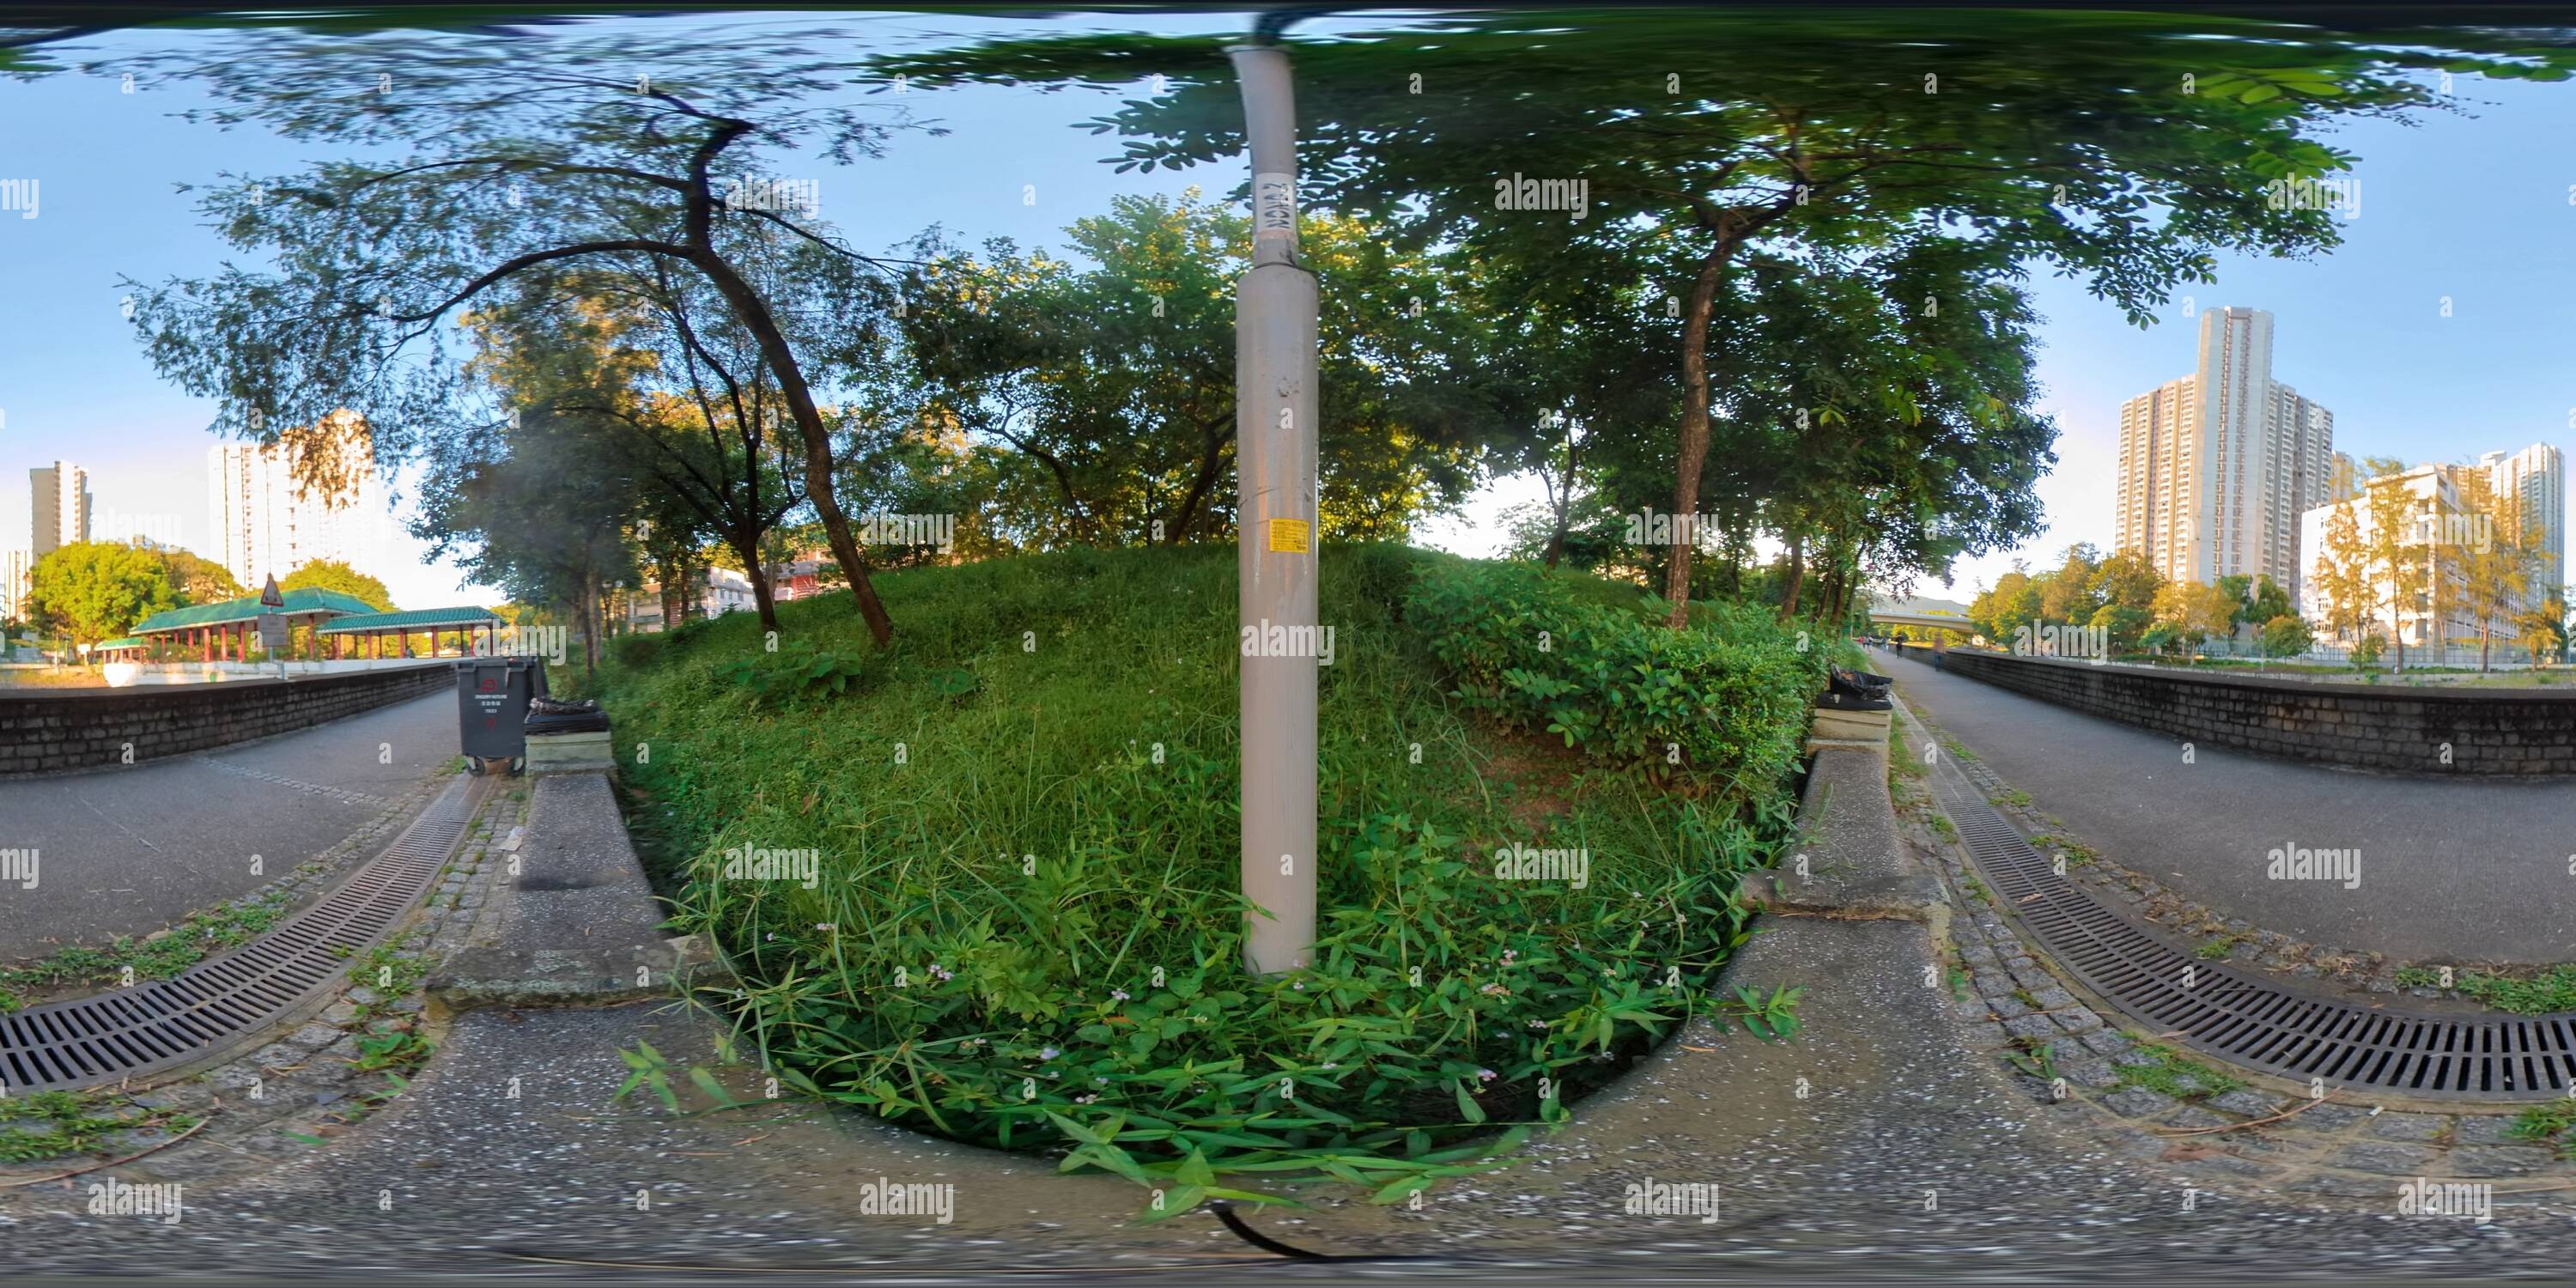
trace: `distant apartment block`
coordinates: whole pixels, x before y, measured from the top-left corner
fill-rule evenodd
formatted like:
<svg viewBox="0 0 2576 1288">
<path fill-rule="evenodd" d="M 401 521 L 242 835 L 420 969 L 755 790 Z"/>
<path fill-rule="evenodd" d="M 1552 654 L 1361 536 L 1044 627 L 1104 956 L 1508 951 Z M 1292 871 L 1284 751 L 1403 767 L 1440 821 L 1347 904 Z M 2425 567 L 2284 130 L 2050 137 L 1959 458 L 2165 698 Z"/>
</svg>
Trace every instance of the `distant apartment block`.
<svg viewBox="0 0 2576 1288">
<path fill-rule="evenodd" d="M 2364 634 L 2386 636 L 2393 628 L 2408 647 L 2473 642 L 2483 624 L 2469 603 L 2466 562 L 2471 550 L 2489 550 L 2502 516 L 2480 514 L 2463 483 L 2495 477 L 2497 453 L 2478 466 L 2427 465 L 2363 483 L 2358 494 L 2311 509 L 2302 516 L 2302 545 L 2311 554 L 2298 609 L 2317 628 L 2320 639 L 2349 644 Z M 2369 573 L 2355 607 L 2365 624 L 2356 632 L 2328 591 L 2337 557 L 2330 538 L 2338 511 L 2352 514 L 2355 551 L 2366 552 L 2376 532 L 2378 510 L 2369 493 L 2385 485 L 2403 494 L 2401 545 L 2415 548 L 2416 585 L 2410 595 L 2400 596 L 2386 569 L 2372 564 L 2364 553 L 2356 558 Z M 2517 633 L 2513 610 L 2496 613 L 2488 625 L 2495 637 L 2511 641 Z"/>
<path fill-rule="evenodd" d="M 2495 522 L 2510 532 L 2525 533 L 2542 553 L 2539 574 L 2534 578 L 2528 603 L 2536 607 L 2565 585 L 2565 470 L 2562 450 L 2547 443 L 2536 443 L 2515 453 L 2489 452 L 2481 459 L 2496 508 Z"/>
<path fill-rule="evenodd" d="M 32 512 L 32 556 L 38 560 L 65 545 L 89 541 L 92 503 L 87 472 L 83 468 L 56 460 L 51 466 L 30 469 Z"/>
<path fill-rule="evenodd" d="M 0 619 L 24 621 L 29 615 L 29 597 L 32 592 L 32 568 L 36 558 L 31 551 L 22 549 L 0 550 Z M 0 649 L 5 649 L 5 643 L 0 643 Z"/>
<path fill-rule="evenodd" d="M 688 612 L 698 618 L 714 618 L 730 612 L 754 610 L 757 597 L 746 574 L 732 569 L 709 567 L 698 572 L 687 583 Z M 631 630 L 657 631 L 666 627 L 659 581 L 646 580 L 629 600 L 626 620 Z"/>
<path fill-rule="evenodd" d="M 2231 574 L 2267 575 L 2296 597 L 2301 584 L 2301 515 L 2334 496 L 2340 455 L 2333 450 L 2333 413 L 2271 377 L 2273 317 L 2261 309 L 2226 307 L 2203 313 L 2195 372 L 2129 400 L 2122 406 L 2117 503 L 2117 548 L 2142 552 L 2167 579 L 2210 583 Z"/>
<path fill-rule="evenodd" d="M 316 559 L 342 561 L 362 572 L 383 568 L 391 547 L 391 520 L 387 494 L 372 464 L 371 440 L 362 420 L 343 412 L 333 418 L 329 437 L 306 450 L 329 451 L 342 468 L 324 471 L 340 475 L 336 496 L 297 480 L 297 466 L 305 461 L 282 445 L 220 444 L 208 450 L 209 514 L 214 536 L 205 554 L 224 566 L 243 586 L 260 587 L 270 575 L 282 578 Z"/>
</svg>

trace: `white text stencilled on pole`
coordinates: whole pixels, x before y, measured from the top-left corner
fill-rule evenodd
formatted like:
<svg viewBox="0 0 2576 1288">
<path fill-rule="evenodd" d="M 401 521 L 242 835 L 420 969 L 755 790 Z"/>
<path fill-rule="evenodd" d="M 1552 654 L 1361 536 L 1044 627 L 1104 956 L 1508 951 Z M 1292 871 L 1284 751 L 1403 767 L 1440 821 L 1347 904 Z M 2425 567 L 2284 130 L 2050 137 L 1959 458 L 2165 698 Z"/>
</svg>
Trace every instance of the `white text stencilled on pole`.
<svg viewBox="0 0 2576 1288">
<path fill-rule="evenodd" d="M 1255 176 L 1254 201 L 1257 237 L 1293 237 L 1295 233 L 1295 207 L 1294 176 L 1286 173 L 1264 173 Z"/>
</svg>

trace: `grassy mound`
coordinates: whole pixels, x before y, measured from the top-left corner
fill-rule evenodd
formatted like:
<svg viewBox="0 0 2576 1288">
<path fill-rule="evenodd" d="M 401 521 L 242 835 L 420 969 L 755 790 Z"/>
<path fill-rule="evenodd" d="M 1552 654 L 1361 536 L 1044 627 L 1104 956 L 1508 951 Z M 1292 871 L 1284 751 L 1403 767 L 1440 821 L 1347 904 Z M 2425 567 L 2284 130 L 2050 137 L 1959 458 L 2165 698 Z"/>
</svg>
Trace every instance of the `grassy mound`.
<svg viewBox="0 0 2576 1288">
<path fill-rule="evenodd" d="M 614 717 L 637 836 L 692 927 L 713 932 L 749 985 L 728 1004 L 792 1086 L 967 1141 L 1053 1151 L 1154 1187 L 1153 1216 L 1254 1184 L 1223 1175 L 1320 1171 L 1377 1189 L 1389 1202 L 1474 1165 L 1497 1125 L 1548 1122 L 1712 998 L 1713 974 L 1748 931 L 1736 884 L 1786 832 L 1785 772 L 1801 729 L 1731 722 L 1681 761 L 1628 735 L 1721 714 L 1713 693 L 1802 714 L 1820 664 L 1760 617 L 1717 620 L 1645 687 L 1699 698 L 1607 723 L 1621 733 L 1549 731 L 1597 665 L 1601 702 L 1627 701 L 1610 664 L 1627 653 L 1621 622 L 1646 630 L 1637 591 L 1587 579 L 1513 572 L 1393 546 L 1325 550 L 1321 618 L 1335 633 L 1321 674 L 1321 941 L 1314 968 L 1277 981 L 1248 978 L 1239 964 L 1236 553 L 1224 547 L 1067 553 L 889 574 L 877 582 L 901 634 L 877 652 L 843 598 L 785 605 L 775 652 L 749 613 L 625 642 L 597 685 Z M 1453 698 L 1463 667 L 1440 657 L 1462 646 L 1520 676 Z M 1543 880 L 1497 875 L 1497 850 L 1565 851 Z M 1512 612 L 1479 616 L 1462 583 L 1508 575 Z M 1561 617 L 1574 641 L 1526 658 L 1511 640 Z M 1752 999 L 1759 1022 L 1781 1020 L 1779 999 Z"/>
</svg>

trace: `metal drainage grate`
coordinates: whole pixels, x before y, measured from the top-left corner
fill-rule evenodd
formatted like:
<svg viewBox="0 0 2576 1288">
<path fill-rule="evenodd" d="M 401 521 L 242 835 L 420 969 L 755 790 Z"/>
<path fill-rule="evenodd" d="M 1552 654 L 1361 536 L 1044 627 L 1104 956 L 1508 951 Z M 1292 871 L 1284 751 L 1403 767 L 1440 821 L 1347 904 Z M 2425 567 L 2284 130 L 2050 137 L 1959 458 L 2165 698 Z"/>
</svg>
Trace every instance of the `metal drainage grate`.
<svg viewBox="0 0 2576 1288">
<path fill-rule="evenodd" d="M 336 984 L 354 956 L 382 938 L 430 885 L 469 821 L 468 783 L 461 776 L 432 803 L 395 842 L 331 895 L 231 951 L 203 960 L 173 978 L 94 996 L 32 1007 L 0 1018 L 0 1076 L 9 1092 L 74 1089 L 111 1083 L 188 1064 L 259 1037 L 315 994 Z"/>
<path fill-rule="evenodd" d="M 2097 994 L 2158 1034 L 2174 1034 L 2189 1046 L 2230 1062 L 2299 1081 L 2436 1099 L 2536 1100 L 2567 1094 L 2576 1081 L 2576 1014 L 2479 1020 L 2364 1006 L 2297 993 L 2223 965 L 2187 957 L 2130 925 L 2055 870 L 1947 760 L 1935 779 L 1940 801 L 2006 911 L 2013 912 L 2055 958 Z"/>
</svg>

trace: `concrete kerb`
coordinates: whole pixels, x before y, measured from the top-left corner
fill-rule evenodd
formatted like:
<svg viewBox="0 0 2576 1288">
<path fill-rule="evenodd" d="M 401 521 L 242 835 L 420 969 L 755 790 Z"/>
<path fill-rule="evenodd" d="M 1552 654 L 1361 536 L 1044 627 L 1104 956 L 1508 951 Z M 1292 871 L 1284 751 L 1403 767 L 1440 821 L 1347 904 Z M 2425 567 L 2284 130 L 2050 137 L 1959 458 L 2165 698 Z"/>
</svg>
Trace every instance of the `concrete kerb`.
<svg viewBox="0 0 2576 1288">
<path fill-rule="evenodd" d="M 462 950 L 446 959 L 427 981 L 431 998 L 452 1011 L 482 1006 L 609 1004 L 659 998 L 708 976 L 715 957 L 700 937 L 664 934 L 667 913 L 654 895 L 630 842 L 604 771 L 546 774 L 533 780 L 530 816 L 519 848 L 504 864 L 510 877 Z"/>
<path fill-rule="evenodd" d="M 1747 891 L 1768 909 L 1784 915 L 1863 919 L 1900 919 L 1924 923 L 1936 939 L 1945 936 L 1950 909 L 1937 876 L 1919 865 L 1899 842 L 1896 820 L 1887 785 L 1886 743 L 1837 743 L 1817 744 L 1801 804 L 1798 843 L 1784 865 L 1752 875 Z"/>
</svg>

